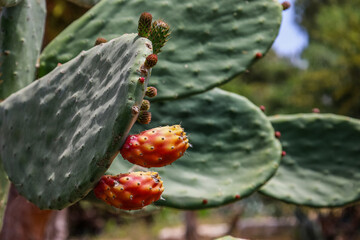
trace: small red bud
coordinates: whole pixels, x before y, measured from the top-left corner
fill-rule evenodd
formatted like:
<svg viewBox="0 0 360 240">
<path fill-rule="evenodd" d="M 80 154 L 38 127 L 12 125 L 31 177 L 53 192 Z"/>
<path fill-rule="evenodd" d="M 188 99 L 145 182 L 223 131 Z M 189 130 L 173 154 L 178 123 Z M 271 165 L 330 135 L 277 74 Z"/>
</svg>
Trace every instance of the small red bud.
<svg viewBox="0 0 360 240">
<path fill-rule="evenodd" d="M 266 109 L 265 106 L 261 105 L 260 108 L 261 111 L 265 112 Z"/>
<path fill-rule="evenodd" d="M 235 199 L 240 199 L 240 195 L 236 194 L 238 195 L 235 195 Z"/>
<path fill-rule="evenodd" d="M 103 43 L 106 43 L 108 41 L 105 39 L 100 37 L 98 38 L 97 38 L 95 42 L 95 46 L 99 45 Z"/>
<path fill-rule="evenodd" d="M 144 66 L 148 68 L 151 68 L 155 66 L 158 60 L 158 58 L 156 54 L 152 54 L 148 56 L 147 57 L 145 61 Z"/>
<path fill-rule="evenodd" d="M 286 156 L 286 152 L 284 151 L 282 151 L 281 155 L 282 157 Z"/>
<path fill-rule="evenodd" d="M 290 8 L 291 6 L 290 2 L 286 1 L 285 1 L 281 4 L 283 8 L 283 10 L 286 10 Z"/>
<path fill-rule="evenodd" d="M 320 113 L 320 109 L 318 108 L 313 108 L 312 111 L 314 113 Z"/>
<path fill-rule="evenodd" d="M 263 56 L 264 55 L 260 52 L 257 52 L 255 55 L 256 59 L 261 59 Z"/>
<path fill-rule="evenodd" d="M 61 66 L 63 64 L 59 63 L 58 62 L 57 66 Z"/>
<path fill-rule="evenodd" d="M 278 138 L 282 137 L 281 136 L 281 133 L 278 131 L 275 132 L 275 137 Z"/>
<path fill-rule="evenodd" d="M 139 80 L 140 83 L 143 84 L 145 80 L 145 78 L 144 77 L 140 77 Z"/>
<path fill-rule="evenodd" d="M 204 205 L 208 203 L 208 200 L 207 199 L 203 199 L 202 203 L 204 204 Z"/>
</svg>

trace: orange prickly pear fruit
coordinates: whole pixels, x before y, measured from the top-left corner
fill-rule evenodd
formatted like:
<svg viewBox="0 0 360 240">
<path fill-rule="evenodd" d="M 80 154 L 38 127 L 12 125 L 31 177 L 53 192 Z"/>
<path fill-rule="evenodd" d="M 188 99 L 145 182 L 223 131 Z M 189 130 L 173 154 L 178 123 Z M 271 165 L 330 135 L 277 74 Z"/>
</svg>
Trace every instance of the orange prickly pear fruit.
<svg viewBox="0 0 360 240">
<path fill-rule="evenodd" d="M 128 136 L 120 152 L 123 158 L 134 164 L 149 168 L 152 167 L 161 167 L 172 163 L 183 155 L 189 146 L 190 146 L 189 141 L 182 127 L 179 125 L 160 127 L 141 132 L 140 134 Z"/>
<path fill-rule="evenodd" d="M 95 196 L 107 203 L 117 208 L 125 210 L 133 210 L 140 209 L 160 199 L 161 195 L 164 191 L 163 184 L 159 175 L 157 172 L 133 172 L 129 173 L 121 174 L 115 176 L 109 175 L 104 175 L 94 189 Z"/>
</svg>

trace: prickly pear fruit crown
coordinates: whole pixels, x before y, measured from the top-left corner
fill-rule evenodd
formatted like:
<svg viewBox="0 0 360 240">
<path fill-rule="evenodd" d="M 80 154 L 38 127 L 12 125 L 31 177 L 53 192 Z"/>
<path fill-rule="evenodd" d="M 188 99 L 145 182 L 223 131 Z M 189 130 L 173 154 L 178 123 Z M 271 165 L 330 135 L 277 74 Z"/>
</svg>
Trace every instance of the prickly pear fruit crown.
<svg viewBox="0 0 360 240">
<path fill-rule="evenodd" d="M 123 158 L 134 164 L 149 168 L 152 167 L 160 167 L 168 165 L 183 156 L 188 147 L 190 146 L 189 141 L 183 129 L 180 125 L 160 127 L 144 131 L 136 135 L 129 135 L 120 151 Z"/>
<path fill-rule="evenodd" d="M 109 204 L 117 208 L 128 210 L 133 210 L 140 209 L 160 199 L 161 195 L 164 191 L 163 184 L 159 175 L 157 172 L 132 172 L 130 173 L 120 174 L 115 176 L 109 175 L 104 175 L 101 179 L 97 185 L 94 190 L 94 194 L 100 199 Z"/>
<path fill-rule="evenodd" d="M 150 33 L 152 20 L 152 16 L 151 14 L 147 12 L 143 12 L 140 17 L 139 19 L 138 26 L 138 34 L 139 36 L 147 38 L 148 37 Z"/>
</svg>

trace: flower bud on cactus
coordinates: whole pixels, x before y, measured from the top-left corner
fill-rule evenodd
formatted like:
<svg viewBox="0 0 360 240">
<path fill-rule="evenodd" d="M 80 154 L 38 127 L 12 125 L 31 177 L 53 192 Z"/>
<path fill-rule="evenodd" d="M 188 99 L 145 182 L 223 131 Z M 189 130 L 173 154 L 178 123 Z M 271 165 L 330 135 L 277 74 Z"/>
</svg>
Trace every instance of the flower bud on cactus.
<svg viewBox="0 0 360 240">
<path fill-rule="evenodd" d="M 156 96 L 157 94 L 157 89 L 154 87 L 147 87 L 147 89 L 145 93 L 146 96 L 151 98 Z"/>
<path fill-rule="evenodd" d="M 172 163 L 183 155 L 190 145 L 186 134 L 180 125 L 160 127 L 148 130 L 136 135 L 129 135 L 120 151 L 123 158 L 134 164 L 136 164 L 145 167 L 161 167 Z"/>
<path fill-rule="evenodd" d="M 103 44 L 101 43 L 105 43 L 108 41 L 105 39 L 100 37 L 98 38 L 97 38 L 95 42 L 95 46 L 98 45 Z"/>
<path fill-rule="evenodd" d="M 151 68 L 155 66 L 158 60 L 158 58 L 156 54 L 152 54 L 148 56 L 147 57 L 145 61 L 144 66 L 147 68 Z"/>
<path fill-rule="evenodd" d="M 153 53 L 157 54 L 161 52 L 161 49 L 166 43 L 169 39 L 170 35 L 170 29 L 169 25 L 165 22 L 161 20 L 156 20 L 152 25 L 152 26 L 149 37 L 147 38 L 152 42 L 153 48 Z"/>
<path fill-rule="evenodd" d="M 133 173 L 120 174 L 115 176 L 107 175 L 102 177 L 97 185 L 94 189 L 94 193 L 96 197 L 113 206 L 120 209 L 129 210 L 133 210 L 140 209 L 160 199 L 161 195 L 164 190 L 162 181 L 157 172 L 131 172 Z"/>
<path fill-rule="evenodd" d="M 286 1 L 285 0 L 282 4 L 283 10 L 286 10 L 290 8 L 291 6 L 290 2 Z"/>
<path fill-rule="evenodd" d="M 143 99 L 142 104 L 140 108 L 140 110 L 144 111 L 148 111 L 150 108 L 150 101 L 148 100 L 144 100 Z"/>
<path fill-rule="evenodd" d="M 137 121 L 141 124 L 149 124 L 151 121 L 151 113 L 147 111 L 140 111 L 139 115 L 138 116 Z"/>
<path fill-rule="evenodd" d="M 143 12 L 140 17 L 139 19 L 138 26 L 138 34 L 139 36 L 147 38 L 148 37 L 150 33 L 152 20 L 152 16 L 151 14 L 147 12 Z"/>
</svg>

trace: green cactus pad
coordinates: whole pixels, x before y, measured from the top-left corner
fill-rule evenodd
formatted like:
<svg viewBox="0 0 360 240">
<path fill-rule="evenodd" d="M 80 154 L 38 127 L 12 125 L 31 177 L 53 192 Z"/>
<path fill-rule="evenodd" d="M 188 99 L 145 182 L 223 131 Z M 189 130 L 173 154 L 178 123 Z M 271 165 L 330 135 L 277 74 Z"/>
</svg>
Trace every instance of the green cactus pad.
<svg viewBox="0 0 360 240">
<path fill-rule="evenodd" d="M 67 0 L 73 3 L 78 5 L 79 6 L 86 8 L 90 8 L 102 0 Z"/>
<path fill-rule="evenodd" d="M 145 84 L 141 84 L 138 80 L 141 75 L 140 69 L 148 55 L 152 53 L 151 44 L 147 39 L 138 37 L 137 34 L 129 34 L 97 46 L 88 51 L 82 53 L 70 62 L 58 67 L 52 72 L 9 97 L 0 104 L 0 155 L 9 178 L 15 185 L 18 191 L 29 200 L 42 209 L 61 209 L 77 201 L 87 194 L 111 164 L 113 155 L 118 151 L 133 124 L 136 120 L 138 111 L 141 105 L 150 74 L 146 75 Z"/>
<path fill-rule="evenodd" d="M 276 174 L 261 190 L 261 192 L 272 197 L 291 203 L 313 207 L 332 207 L 341 206 L 356 201 L 360 200 L 360 149 L 359 145 L 360 141 L 360 121 L 347 117 L 328 114 L 299 114 L 297 115 L 279 116 L 271 117 L 270 119 L 276 131 L 281 131 L 281 136 L 280 140 L 286 153 Z"/>
<path fill-rule="evenodd" d="M 138 16 L 144 11 L 149 12 L 153 15 L 153 19 L 164 19 L 171 27 L 171 40 L 165 46 L 159 56 L 159 63 L 154 69 L 154 75 L 151 84 L 159 90 L 158 100 L 179 98 L 202 92 L 229 81 L 235 76 L 244 71 L 256 60 L 256 53 L 265 54 L 277 35 L 281 20 L 282 6 L 275 0 L 235 0 L 221 1 L 199 0 L 169 1 L 147 0 L 103 0 L 72 24 L 47 46 L 41 55 L 40 74 L 45 74 L 54 68 L 58 62 L 64 63 L 84 49 L 90 48 L 94 44 L 96 37 L 103 37 L 107 39 L 111 39 L 118 34 L 137 28 Z"/>
<path fill-rule="evenodd" d="M 24 0 L 16 6 L 2 9 L 0 24 L 0 100 L 4 99 L 14 92 L 30 84 L 35 78 L 36 63 L 39 55 L 43 37 L 46 11 L 45 0 Z"/>
<path fill-rule="evenodd" d="M 180 100 L 165 102 L 152 103 L 151 109 L 153 121 L 146 128 L 148 129 L 160 126 L 180 124 L 188 134 L 189 140 L 193 147 L 188 149 L 184 156 L 171 165 L 151 170 L 158 171 L 164 183 L 165 190 L 163 196 L 166 200 L 156 202 L 160 205 L 182 209 L 197 209 L 220 206 L 243 198 L 254 192 L 274 174 L 279 164 L 281 153 L 281 147 L 279 142 L 274 136 L 274 131 L 270 123 L 260 109 L 245 98 L 219 89 L 215 89 L 208 92 Z M 119 155 L 108 170 L 108 174 L 113 175 L 128 171 L 132 166 Z M 131 131 L 138 134 L 145 127 L 136 125 Z"/>
</svg>

